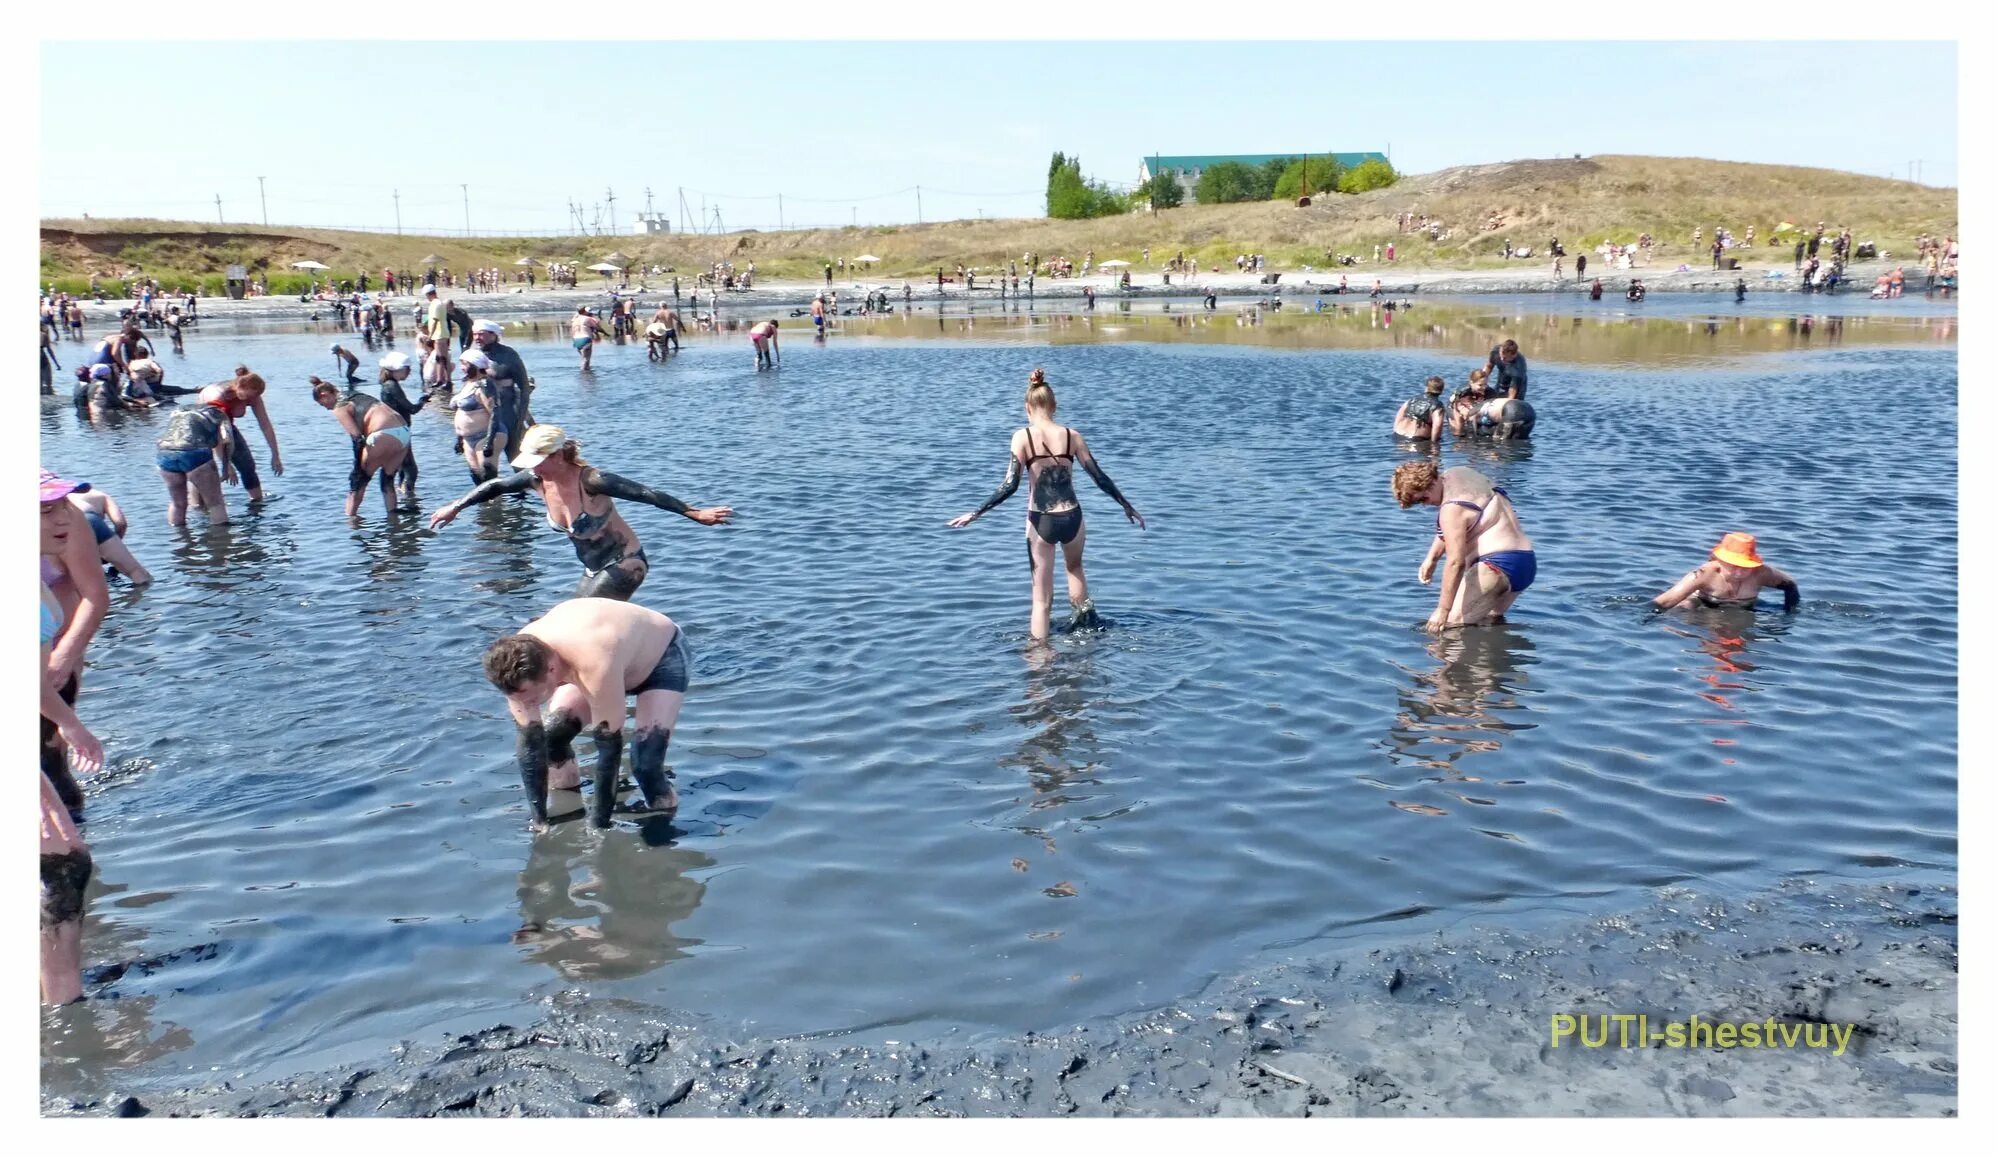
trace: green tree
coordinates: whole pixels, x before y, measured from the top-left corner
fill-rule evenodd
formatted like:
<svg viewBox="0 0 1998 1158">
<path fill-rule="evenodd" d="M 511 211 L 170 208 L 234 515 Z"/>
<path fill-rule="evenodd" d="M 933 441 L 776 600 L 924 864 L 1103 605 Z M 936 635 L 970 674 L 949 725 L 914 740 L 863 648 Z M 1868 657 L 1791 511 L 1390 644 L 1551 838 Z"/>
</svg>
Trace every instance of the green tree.
<svg viewBox="0 0 1998 1158">
<path fill-rule="evenodd" d="M 1286 157 L 1269 160 L 1256 167 L 1255 199 L 1266 200 L 1273 198 L 1276 183 L 1295 158 Z"/>
<path fill-rule="evenodd" d="M 1183 191 L 1174 173 L 1166 171 L 1154 175 L 1151 179 L 1140 186 L 1133 196 L 1148 199 L 1153 207 L 1158 209 L 1178 207 L 1183 203 Z"/>
<path fill-rule="evenodd" d="M 1256 169 L 1238 162 L 1219 162 L 1203 170 L 1196 184 L 1195 191 L 1196 198 L 1200 204 L 1230 203 L 1257 199 L 1260 185 L 1260 176 Z"/>
<path fill-rule="evenodd" d="M 1387 162 L 1379 159 L 1369 159 L 1342 174 L 1338 180 L 1338 190 L 1343 193 L 1355 194 L 1392 186 L 1400 177 Z"/>
<path fill-rule="evenodd" d="M 1112 215 L 1128 211 L 1130 199 L 1101 182 L 1084 180 L 1079 159 L 1056 152 L 1051 160 L 1046 195 L 1046 215 L 1058 219 L 1082 219 Z"/>
<path fill-rule="evenodd" d="M 1313 157 L 1291 161 L 1274 184 L 1273 195 L 1276 199 L 1293 200 L 1305 194 L 1307 170 L 1309 178 L 1308 187 L 1311 193 L 1317 194 L 1333 190 L 1339 175 L 1339 169 L 1335 161 L 1328 157 Z"/>
</svg>

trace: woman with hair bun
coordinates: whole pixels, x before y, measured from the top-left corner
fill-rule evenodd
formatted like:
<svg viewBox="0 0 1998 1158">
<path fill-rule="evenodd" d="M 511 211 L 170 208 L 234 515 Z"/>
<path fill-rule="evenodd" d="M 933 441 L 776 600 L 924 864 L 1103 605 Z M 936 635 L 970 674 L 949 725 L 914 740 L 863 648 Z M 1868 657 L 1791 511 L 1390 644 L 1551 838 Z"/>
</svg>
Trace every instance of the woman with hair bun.
<svg viewBox="0 0 1998 1158">
<path fill-rule="evenodd" d="M 1089 596 L 1082 562 L 1086 537 L 1081 508 L 1073 487 L 1072 466 L 1079 463 L 1102 491 L 1119 503 L 1128 519 L 1143 529 L 1144 519 L 1104 472 L 1079 433 L 1055 422 L 1056 399 L 1042 369 L 1031 373 L 1025 403 L 1029 424 L 1012 434 L 1006 474 L 998 489 L 981 507 L 949 522 L 953 528 L 966 526 L 1010 497 L 1019 486 L 1023 471 L 1030 480 L 1026 535 L 1032 574 L 1032 614 L 1029 633 L 1035 641 L 1047 638 L 1051 608 L 1055 547 L 1061 546 L 1073 619 L 1069 630 L 1097 625 L 1097 618 Z"/>
</svg>

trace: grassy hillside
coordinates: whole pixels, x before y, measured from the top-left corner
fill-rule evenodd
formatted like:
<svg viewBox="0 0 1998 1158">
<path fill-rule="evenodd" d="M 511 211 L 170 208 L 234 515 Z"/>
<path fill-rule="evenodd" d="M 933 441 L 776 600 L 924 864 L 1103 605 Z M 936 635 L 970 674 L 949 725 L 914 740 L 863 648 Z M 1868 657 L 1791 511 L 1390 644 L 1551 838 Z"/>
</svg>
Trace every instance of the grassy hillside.
<svg viewBox="0 0 1998 1158">
<path fill-rule="evenodd" d="M 1561 237 L 1572 254 L 1608 238 L 1627 242 L 1648 231 L 1661 243 L 1658 263 L 1707 260 L 1690 242 L 1693 228 L 1757 229 L 1758 254 L 1775 256 L 1764 243 L 1777 223 L 1849 225 L 1857 237 L 1910 256 L 1917 233 L 1957 234 L 1957 191 L 1830 170 L 1675 158 L 1604 156 L 1586 159 L 1523 161 L 1460 167 L 1408 178 L 1389 190 L 1322 197 L 1307 209 L 1280 202 L 1201 206 L 1087 221 L 996 219 L 824 230 L 550 239 L 431 237 L 140 220 L 43 221 L 41 282 L 99 275 L 108 281 L 141 270 L 169 285 L 219 284 L 220 271 L 231 262 L 269 269 L 274 290 L 289 289 L 289 263 L 310 258 L 326 263 L 342 278 L 392 265 L 417 270 L 417 259 L 434 252 L 452 269 L 511 264 L 522 256 L 592 263 L 614 250 L 688 273 L 717 260 L 755 261 L 762 277 L 817 277 L 825 260 L 870 253 L 883 258 L 875 273 L 884 278 L 933 276 L 937 265 L 994 267 L 1025 252 L 1138 262 L 1147 245 L 1156 264 L 1183 250 L 1205 265 L 1231 268 L 1235 253 L 1262 252 L 1276 268 L 1326 267 L 1328 252 L 1371 257 L 1372 246 L 1393 240 L 1403 263 L 1456 269 L 1497 264 L 1502 238 L 1541 249 L 1551 235 Z M 1441 218 L 1452 232 L 1434 245 L 1423 235 L 1397 233 L 1395 217 L 1405 211 Z M 1497 231 L 1483 228 L 1494 212 L 1504 222 Z"/>
</svg>

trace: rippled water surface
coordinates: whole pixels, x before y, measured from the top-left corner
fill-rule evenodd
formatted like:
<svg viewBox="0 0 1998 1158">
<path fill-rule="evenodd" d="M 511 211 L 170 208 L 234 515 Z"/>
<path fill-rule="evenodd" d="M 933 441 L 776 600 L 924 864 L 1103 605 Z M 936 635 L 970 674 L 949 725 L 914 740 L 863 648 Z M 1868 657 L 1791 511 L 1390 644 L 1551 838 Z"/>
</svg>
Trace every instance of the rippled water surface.
<svg viewBox="0 0 1998 1158">
<path fill-rule="evenodd" d="M 611 346 L 587 377 L 547 324 L 516 340 L 540 381 L 535 410 L 571 429 L 593 461 L 699 503 L 733 504 L 737 525 L 713 529 L 621 503 L 655 563 L 639 599 L 686 626 L 695 682 L 672 749 L 685 804 L 676 821 L 528 836 L 505 708 L 477 668 L 482 646 L 572 593 L 578 564 L 531 500 L 481 507 L 436 536 L 370 502 L 357 526 L 340 517 L 348 442 L 300 385 L 326 363 L 326 335 L 208 328 L 171 364 L 170 381 L 213 380 L 243 360 L 267 376 L 288 470 L 258 513 L 233 489 L 229 527 L 171 532 L 151 451 L 161 415 L 85 424 L 63 403 L 43 404 L 42 462 L 114 493 L 133 516 L 132 546 L 161 579 L 142 593 L 116 583 L 80 705 L 114 760 L 92 784 L 87 832 L 99 864 L 85 932 L 93 998 L 44 1021 L 45 1084 L 54 1093 L 284 1072 L 375 1057 L 396 1041 L 534 1015 L 527 1007 L 567 987 L 684 1010 L 758 1033 L 1026 1030 L 1173 1000 L 1215 973 L 1325 937 L 1366 939 L 1401 918 L 1441 921 L 1563 905 L 1686 878 L 1754 886 L 1783 873 L 1955 872 L 1956 348 L 1947 342 L 1676 358 L 1662 371 L 1563 363 L 1528 346 L 1540 423 L 1533 445 L 1446 449 L 1507 485 L 1540 552 L 1540 575 L 1506 626 L 1431 638 L 1418 629 L 1435 595 L 1414 581 L 1433 516 L 1395 507 L 1386 479 L 1410 451 L 1385 433 L 1393 408 L 1431 372 L 1459 382 L 1471 364 L 1456 350 L 1271 350 L 1193 343 L 1044 344 L 1029 331 L 998 341 L 788 340 L 780 371 L 756 375 L 744 340 L 696 340 L 669 366 Z M 1085 482 L 1090 581 L 1109 628 L 1028 649 L 1022 496 L 965 531 L 944 528 L 996 484 L 1033 365 L 1152 526 L 1142 534 Z M 1804 610 L 1646 616 L 1644 603 L 1737 528 L 1802 582 Z M 415 422 L 426 511 L 462 491 L 446 417 L 427 410 Z M 1866 421 L 1815 421 L 1826 401 L 1858 398 Z"/>
</svg>

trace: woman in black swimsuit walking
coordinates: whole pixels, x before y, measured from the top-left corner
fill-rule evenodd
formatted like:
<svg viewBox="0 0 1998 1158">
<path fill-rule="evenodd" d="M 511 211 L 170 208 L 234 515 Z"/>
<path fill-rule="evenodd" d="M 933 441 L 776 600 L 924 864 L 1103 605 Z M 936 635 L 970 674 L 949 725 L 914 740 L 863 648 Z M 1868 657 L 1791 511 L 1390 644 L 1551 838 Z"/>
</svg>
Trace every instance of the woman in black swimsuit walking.
<svg viewBox="0 0 1998 1158">
<path fill-rule="evenodd" d="M 649 572 L 649 562 L 634 531 L 616 510 L 612 498 L 622 498 L 654 506 L 711 526 L 727 522 L 734 512 L 726 506 L 696 509 L 663 492 L 592 466 L 579 455 L 578 444 L 555 425 L 535 425 L 523 435 L 520 454 L 512 460 L 517 473 L 483 482 L 463 497 L 435 511 L 429 520 L 432 531 L 451 522 L 462 509 L 506 494 L 533 491 L 543 499 L 551 526 L 569 537 L 585 570 L 576 590 L 576 597 L 597 597 L 629 601 Z"/>
<path fill-rule="evenodd" d="M 1046 639 L 1050 618 L 1055 545 L 1061 545 L 1073 618 L 1070 629 L 1093 626 L 1097 619 L 1088 595 L 1082 560 L 1086 536 L 1079 501 L 1073 488 L 1072 465 L 1080 464 L 1100 489 L 1120 504 L 1129 520 L 1144 529 L 1144 519 L 1102 470 L 1079 433 L 1055 423 L 1056 399 L 1041 369 L 1033 370 L 1025 398 L 1029 424 L 1012 435 L 1006 476 L 998 489 L 980 508 L 950 521 L 950 527 L 964 527 L 1011 496 L 1018 487 L 1023 469 L 1031 479 L 1026 538 L 1033 575 L 1033 605 L 1030 634 L 1034 640 Z"/>
</svg>

